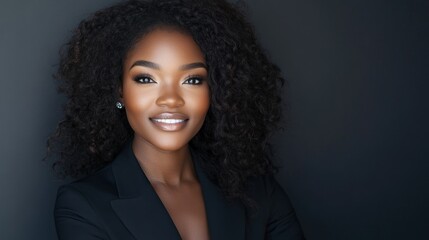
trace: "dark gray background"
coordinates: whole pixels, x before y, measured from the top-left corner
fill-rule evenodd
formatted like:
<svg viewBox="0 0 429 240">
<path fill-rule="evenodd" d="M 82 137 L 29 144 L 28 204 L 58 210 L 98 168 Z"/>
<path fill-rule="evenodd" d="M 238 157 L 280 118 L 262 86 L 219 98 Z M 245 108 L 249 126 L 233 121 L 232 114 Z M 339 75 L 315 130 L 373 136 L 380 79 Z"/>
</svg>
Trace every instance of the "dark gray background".
<svg viewBox="0 0 429 240">
<path fill-rule="evenodd" d="M 429 112 L 428 106 L 429 26 L 429 1 L 408 0 L 398 1 L 365 0 L 361 1 L 307 0 L 267 1 L 247 0 L 250 16 L 259 37 L 273 61 L 280 66 L 289 82 L 286 100 L 290 107 L 290 119 L 287 130 L 276 135 L 274 139 L 277 158 L 284 166 L 278 178 L 291 198 L 307 239 L 429 239 L 429 175 L 428 132 Z M 3 0 L 0 9 L 0 72 L 1 76 L 0 99 L 1 120 L 0 203 L 0 239 L 56 239 L 52 213 L 57 188 L 62 182 L 54 178 L 49 166 L 41 161 L 45 152 L 45 141 L 61 117 L 61 104 L 65 101 L 57 92 L 52 76 L 58 62 L 58 49 L 65 43 L 78 22 L 93 11 L 117 1 L 98 0 L 86 1 L 25 0 L 21 1 Z"/>
</svg>

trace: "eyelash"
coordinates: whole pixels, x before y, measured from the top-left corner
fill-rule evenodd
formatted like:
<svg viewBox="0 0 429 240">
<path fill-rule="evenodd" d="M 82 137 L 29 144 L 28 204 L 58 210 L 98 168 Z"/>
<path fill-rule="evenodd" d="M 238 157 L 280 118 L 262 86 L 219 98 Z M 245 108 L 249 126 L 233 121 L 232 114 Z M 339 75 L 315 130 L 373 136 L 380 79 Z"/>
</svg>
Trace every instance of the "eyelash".
<svg viewBox="0 0 429 240">
<path fill-rule="evenodd" d="M 145 84 L 152 83 L 150 80 L 153 81 L 154 81 L 152 77 L 153 76 L 147 75 L 139 75 L 134 78 L 134 82 L 135 81 L 140 84 Z M 199 83 L 193 84 L 190 85 L 198 85 L 202 84 L 203 80 L 203 78 L 197 75 L 189 75 L 188 77 L 187 75 L 185 82 L 191 80 L 195 80 L 195 79 L 199 81 Z M 149 82 L 145 82 L 139 81 L 143 79 L 149 79 L 149 80 Z"/>
</svg>

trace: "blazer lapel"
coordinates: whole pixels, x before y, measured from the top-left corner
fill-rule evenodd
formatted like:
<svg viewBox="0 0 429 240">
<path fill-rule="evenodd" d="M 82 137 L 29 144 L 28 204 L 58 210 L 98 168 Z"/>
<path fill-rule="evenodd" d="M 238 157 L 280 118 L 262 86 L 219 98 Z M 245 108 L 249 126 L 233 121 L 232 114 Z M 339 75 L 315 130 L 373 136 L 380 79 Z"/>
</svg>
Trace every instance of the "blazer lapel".
<svg viewBox="0 0 429 240">
<path fill-rule="evenodd" d="M 200 163 L 201 159 L 197 154 L 197 152 L 190 148 L 194 165 L 200 182 L 205 203 L 207 218 L 210 234 L 210 240 L 238 240 L 245 239 L 245 222 L 246 224 L 245 209 L 241 203 L 235 202 L 228 202 L 223 195 L 217 186 L 211 181 L 209 179 L 203 170 Z"/>
<path fill-rule="evenodd" d="M 167 211 L 147 178 L 141 168 L 132 150 L 132 141 L 130 140 L 125 144 L 123 149 L 112 164 L 113 173 L 115 178 L 119 199 L 111 200 L 111 206 L 128 230 L 134 235 L 136 239 L 181 239 L 179 233 Z"/>
<path fill-rule="evenodd" d="M 112 164 L 113 173 L 115 178 L 119 198 L 111 201 L 111 206 L 128 230 L 134 235 L 136 239 L 181 239 L 178 231 L 172 219 L 159 197 L 142 170 L 132 150 L 132 140 L 129 140 L 125 145 Z M 227 202 L 218 188 L 208 178 L 201 167 L 199 155 L 191 148 L 190 148 L 195 169 L 200 182 L 204 198 L 210 238 L 212 240 L 245 239 L 245 211 L 243 206 L 237 202 L 231 203 Z"/>
</svg>

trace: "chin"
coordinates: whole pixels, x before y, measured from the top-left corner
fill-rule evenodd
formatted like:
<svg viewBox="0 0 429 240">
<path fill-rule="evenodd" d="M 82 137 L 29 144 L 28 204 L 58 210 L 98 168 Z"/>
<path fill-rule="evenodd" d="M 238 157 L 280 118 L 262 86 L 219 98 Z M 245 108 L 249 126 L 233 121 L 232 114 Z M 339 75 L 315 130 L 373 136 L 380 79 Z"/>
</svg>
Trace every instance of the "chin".
<svg viewBox="0 0 429 240">
<path fill-rule="evenodd" d="M 167 140 L 154 143 L 153 142 L 153 146 L 154 146 L 160 150 L 165 151 L 177 151 L 181 149 L 182 149 L 188 145 L 188 142 L 185 143 L 185 142 L 174 141 L 174 139 L 170 140 Z"/>
</svg>

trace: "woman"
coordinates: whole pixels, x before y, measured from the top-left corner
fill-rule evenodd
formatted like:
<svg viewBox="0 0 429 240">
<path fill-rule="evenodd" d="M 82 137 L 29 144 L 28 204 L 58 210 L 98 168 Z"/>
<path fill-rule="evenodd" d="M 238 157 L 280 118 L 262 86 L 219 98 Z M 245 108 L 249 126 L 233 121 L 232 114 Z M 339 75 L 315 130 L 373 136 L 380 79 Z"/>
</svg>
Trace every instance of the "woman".
<svg viewBox="0 0 429 240">
<path fill-rule="evenodd" d="M 61 81 L 60 89 L 68 98 L 65 108 L 65 118 L 48 141 L 48 150 L 60 154 L 54 166 L 62 175 L 80 179 L 59 188 L 54 213 L 57 232 L 60 239 L 271 239 L 303 239 L 300 226 L 285 192 L 272 176 L 278 169 L 268 156 L 268 137 L 277 127 L 280 117 L 280 89 L 284 81 L 277 66 L 269 61 L 256 40 L 252 28 L 239 9 L 223 0 L 151 0 L 123 2 L 100 11 L 80 23 L 62 56 L 57 78 Z"/>
</svg>

